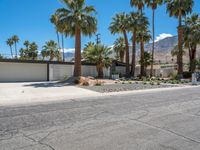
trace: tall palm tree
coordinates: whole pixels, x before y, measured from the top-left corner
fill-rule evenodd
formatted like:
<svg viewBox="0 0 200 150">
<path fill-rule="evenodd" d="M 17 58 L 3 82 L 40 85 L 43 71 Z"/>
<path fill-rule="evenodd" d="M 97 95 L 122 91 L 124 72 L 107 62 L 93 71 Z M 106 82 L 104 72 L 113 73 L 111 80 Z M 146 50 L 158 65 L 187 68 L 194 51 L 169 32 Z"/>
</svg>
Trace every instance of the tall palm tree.
<svg viewBox="0 0 200 150">
<path fill-rule="evenodd" d="M 153 39 L 152 48 L 152 55 L 151 53 L 152 58 L 151 69 L 150 75 L 152 78 L 153 74 L 153 70 L 154 56 L 155 42 L 155 10 L 157 9 L 158 5 L 162 5 L 163 4 L 163 0 L 146 0 L 147 6 L 151 8 L 152 10 L 152 41 Z"/>
<path fill-rule="evenodd" d="M 13 59 L 13 54 L 12 47 L 14 43 L 13 39 L 11 38 L 9 38 L 6 42 L 6 43 L 10 48 L 11 56 Z"/>
<path fill-rule="evenodd" d="M 193 14 L 189 17 L 186 18 L 185 23 L 186 24 L 184 30 L 184 44 L 185 48 L 188 48 L 189 54 L 190 65 L 189 70 L 192 74 L 195 71 L 196 67 L 196 59 L 197 45 L 200 44 L 200 18 L 198 14 L 195 13 Z"/>
<path fill-rule="evenodd" d="M 150 41 L 151 37 L 149 29 L 148 31 L 149 23 L 148 19 L 144 14 L 140 14 L 138 22 L 139 22 L 139 27 L 137 33 L 136 31 L 137 36 L 136 36 L 137 38 L 136 39 L 139 44 L 140 42 L 140 52 L 141 56 L 140 60 L 141 66 L 140 73 L 141 77 L 145 76 L 145 72 L 144 59 L 144 45 L 145 43 Z"/>
<path fill-rule="evenodd" d="M 111 60 L 110 56 L 112 53 L 112 52 L 111 48 L 108 47 L 103 45 L 97 44 L 95 45 L 90 45 L 85 48 L 84 49 L 83 54 L 83 58 L 87 61 L 91 63 L 95 63 L 96 64 L 96 68 L 98 73 L 98 78 L 103 78 L 104 73 L 103 72 L 103 68 L 105 67 L 109 67 L 111 65 L 112 61 L 112 58 Z"/>
<path fill-rule="evenodd" d="M 56 56 L 56 52 L 58 49 L 57 43 L 52 40 L 51 40 L 47 42 L 46 42 L 44 46 L 43 45 L 43 50 L 41 51 L 46 51 L 50 59 L 49 60 L 49 61 L 53 61 L 53 60 Z"/>
<path fill-rule="evenodd" d="M 112 18 L 112 21 L 110 25 L 109 30 L 110 30 L 112 34 L 121 33 L 123 34 L 124 38 L 125 45 L 126 49 L 126 76 L 130 76 L 129 57 L 129 45 L 127 33 L 129 28 L 128 21 L 129 23 L 128 19 L 128 15 L 124 13 L 118 13 L 120 14 L 116 14 L 115 17 Z"/>
<path fill-rule="evenodd" d="M 143 13 L 143 9 L 145 5 L 145 0 L 130 0 L 130 3 L 132 7 L 134 6 L 138 9 L 138 13 L 139 11 L 141 15 Z"/>
<path fill-rule="evenodd" d="M 38 56 L 38 46 L 35 42 L 31 42 L 33 43 L 30 43 L 28 51 L 28 55 L 29 59 L 34 60 L 36 60 Z"/>
<path fill-rule="evenodd" d="M 126 50 L 124 42 L 124 38 L 122 37 L 120 37 L 116 39 L 114 43 L 114 47 L 113 48 L 116 54 L 116 59 L 122 61 L 120 62 L 124 62 L 125 50 Z"/>
<path fill-rule="evenodd" d="M 135 74 L 136 58 L 136 40 L 137 32 L 139 29 L 139 25 L 140 27 L 139 21 L 140 13 L 136 12 L 131 12 L 129 16 L 129 29 L 132 34 L 132 40 L 131 38 L 132 42 L 132 60 L 131 71 L 131 75 L 134 76 Z"/>
<path fill-rule="evenodd" d="M 95 17 L 94 16 L 95 12 L 96 12 L 93 6 L 86 6 L 85 1 L 83 0 L 72 0 L 74 1 L 68 0 L 60 0 L 65 4 L 65 8 L 58 9 L 57 12 L 59 16 L 59 22 L 62 24 L 66 24 L 69 30 L 69 34 L 72 36 L 75 36 L 75 57 L 74 76 L 76 77 L 81 76 L 81 34 L 85 35 L 86 36 L 91 36 L 96 32 L 97 28 L 97 21 Z"/>
<path fill-rule="evenodd" d="M 177 56 L 178 68 L 178 74 L 180 78 L 182 78 L 183 68 L 183 34 L 182 17 L 183 17 L 192 12 L 193 4 L 194 6 L 194 1 L 192 0 L 165 0 L 165 1 L 167 4 L 167 12 L 169 12 L 169 15 L 178 18 L 178 47 L 179 51 Z"/>
<path fill-rule="evenodd" d="M 13 41 L 15 46 L 15 53 L 17 59 L 18 57 L 17 43 L 19 42 L 19 37 L 16 35 L 15 34 L 12 38 Z"/>
<path fill-rule="evenodd" d="M 25 42 L 24 40 L 24 46 L 27 48 L 25 49 L 29 49 L 30 43 L 27 39 Z"/>
<path fill-rule="evenodd" d="M 60 48 L 60 39 L 59 35 L 58 26 L 59 18 L 57 14 L 53 14 L 50 19 L 51 23 L 54 24 L 56 30 L 57 40 L 59 48 Z"/>
</svg>

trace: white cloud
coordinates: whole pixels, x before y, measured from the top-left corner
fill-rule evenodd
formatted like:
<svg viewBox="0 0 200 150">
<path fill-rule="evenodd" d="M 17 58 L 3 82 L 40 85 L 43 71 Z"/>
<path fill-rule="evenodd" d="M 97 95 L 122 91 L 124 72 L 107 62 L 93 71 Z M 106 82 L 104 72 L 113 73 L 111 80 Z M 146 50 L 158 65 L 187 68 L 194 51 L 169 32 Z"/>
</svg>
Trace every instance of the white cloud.
<svg viewBox="0 0 200 150">
<path fill-rule="evenodd" d="M 160 35 L 156 37 L 155 42 L 157 42 L 164 39 L 169 37 L 173 37 L 173 35 L 171 34 L 164 33 L 160 34 Z"/>
<path fill-rule="evenodd" d="M 64 52 L 66 53 L 70 52 L 68 53 L 74 53 L 75 51 L 75 49 L 73 48 L 67 48 L 69 49 L 64 48 Z M 62 51 L 63 51 L 63 49 L 59 49 Z"/>
</svg>

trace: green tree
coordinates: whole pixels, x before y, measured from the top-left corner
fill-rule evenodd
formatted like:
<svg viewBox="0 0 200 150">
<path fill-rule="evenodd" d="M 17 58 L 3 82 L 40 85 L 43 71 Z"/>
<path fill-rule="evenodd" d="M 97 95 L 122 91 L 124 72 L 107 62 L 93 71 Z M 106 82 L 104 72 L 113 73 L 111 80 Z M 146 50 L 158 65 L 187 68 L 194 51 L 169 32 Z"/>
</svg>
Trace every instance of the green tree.
<svg viewBox="0 0 200 150">
<path fill-rule="evenodd" d="M 140 13 L 136 12 L 131 12 L 129 18 L 129 29 L 132 34 L 132 39 L 131 37 L 132 45 L 132 58 L 131 71 L 131 75 L 133 76 L 135 75 L 136 59 L 136 41 L 137 31 L 139 30 L 140 26 Z"/>
<path fill-rule="evenodd" d="M 152 61 L 150 74 L 151 78 L 153 74 L 153 69 L 154 57 L 155 43 L 155 10 L 157 9 L 158 5 L 162 5 L 163 4 L 163 0 L 146 0 L 147 6 L 151 8 L 152 10 L 152 41 L 153 39 L 152 48 L 152 52 L 151 57 L 152 55 Z"/>
<path fill-rule="evenodd" d="M 145 6 L 145 0 L 131 0 L 130 3 L 133 8 L 133 6 L 135 7 L 139 10 L 137 11 L 141 13 L 139 14 L 142 14 L 144 6 Z"/>
<path fill-rule="evenodd" d="M 151 65 L 152 61 L 152 58 L 151 53 L 150 53 L 146 51 L 144 53 L 144 69 L 145 67 L 144 71 L 145 69 L 144 73 L 145 71 L 145 77 L 147 72 L 147 67 Z M 140 59 L 140 63 L 141 65 L 141 61 Z"/>
<path fill-rule="evenodd" d="M 197 45 L 200 44 L 200 18 L 198 14 L 192 14 L 191 16 L 186 18 L 185 22 L 184 35 L 184 47 L 188 49 L 189 55 L 190 64 L 189 71 L 193 73 L 195 71 L 196 67 L 196 57 L 197 49 Z"/>
<path fill-rule="evenodd" d="M 182 17 L 184 17 L 188 14 L 192 12 L 193 4 L 194 6 L 194 1 L 192 0 L 165 0 L 165 1 L 167 4 L 167 12 L 169 12 L 169 15 L 178 18 L 178 49 L 179 49 L 177 57 L 178 69 L 178 73 L 179 77 L 182 77 L 183 69 L 183 32 Z"/>
<path fill-rule="evenodd" d="M 0 54 L 0 60 L 3 59 L 4 59 L 3 55 Z"/>
<path fill-rule="evenodd" d="M 99 45 L 89 45 L 89 46 L 87 45 L 84 49 L 83 53 L 83 57 L 87 62 L 94 63 L 96 64 L 96 68 L 98 73 L 98 78 L 103 78 L 104 73 L 103 72 L 103 68 L 106 67 L 106 68 L 110 66 L 112 62 L 112 60 L 109 56 L 113 53 L 112 52 L 111 48 L 108 47 L 103 45 L 97 44 Z"/>
<path fill-rule="evenodd" d="M 57 14 L 53 14 L 50 19 L 51 23 L 54 24 L 56 32 L 57 38 L 57 42 L 60 49 L 60 42 L 59 31 L 58 26 L 59 18 Z"/>
<path fill-rule="evenodd" d="M 65 5 L 67 7 L 59 9 L 58 8 L 57 12 L 59 16 L 59 20 L 60 24 L 63 24 L 67 26 L 69 30 L 69 34 L 72 36 L 75 36 L 75 57 L 74 76 L 76 77 L 81 76 L 81 34 L 85 35 L 86 36 L 90 36 L 96 32 L 97 28 L 97 21 L 95 17 L 94 16 L 95 12 L 96 12 L 94 7 L 92 6 L 86 6 L 84 0 L 72 0 L 74 1 L 66 0 L 61 0 Z"/>
<path fill-rule="evenodd" d="M 60 38 L 59 33 L 61 33 L 61 42 L 63 54 L 63 62 L 65 61 L 65 57 L 64 44 L 64 36 L 68 36 L 68 31 L 69 33 L 66 23 L 60 23 L 59 21 L 59 17 L 58 13 L 56 13 L 52 15 L 50 20 L 52 24 L 53 23 L 54 24 L 56 29 L 57 39 L 59 49 L 61 48 L 60 43 Z"/>
<path fill-rule="evenodd" d="M 19 37 L 16 35 L 15 34 L 12 38 L 13 41 L 15 46 L 15 57 L 18 58 L 18 55 L 17 44 L 19 41 Z"/>
<path fill-rule="evenodd" d="M 6 42 L 6 43 L 10 48 L 11 56 L 13 59 L 13 54 L 12 47 L 14 43 L 13 39 L 11 38 L 9 38 Z"/>
<path fill-rule="evenodd" d="M 114 47 L 113 48 L 116 55 L 116 59 L 122 62 L 124 62 L 124 59 L 126 48 L 125 49 L 124 38 L 122 37 L 120 37 L 116 39 L 114 43 Z"/>
<path fill-rule="evenodd" d="M 120 33 L 123 34 L 124 38 L 125 45 L 126 49 L 126 76 L 130 76 L 129 57 L 129 45 L 127 33 L 129 29 L 129 23 L 128 25 L 129 21 L 128 18 L 129 18 L 127 14 L 123 13 L 118 13 L 120 14 L 116 14 L 115 17 L 112 18 L 112 21 L 110 25 L 109 30 L 110 30 L 112 34 Z"/>
<path fill-rule="evenodd" d="M 36 60 L 38 56 L 38 45 L 34 42 L 33 42 L 29 45 L 28 56 L 31 60 Z"/>
<path fill-rule="evenodd" d="M 144 45 L 145 43 L 150 41 L 151 39 L 150 31 L 148 29 L 149 23 L 148 19 L 144 14 L 140 14 L 139 21 L 139 26 L 138 30 L 136 34 L 137 34 L 137 40 L 136 38 L 137 43 L 140 43 L 140 53 L 141 57 L 140 55 L 141 64 L 140 75 L 141 77 L 145 76 L 145 72 L 144 59 L 144 54 L 145 50 L 144 49 Z"/>
<path fill-rule="evenodd" d="M 56 54 L 58 50 L 58 48 L 57 43 L 52 40 L 51 40 L 47 42 L 46 42 L 44 46 L 43 47 L 42 53 L 46 53 L 49 57 L 49 61 L 53 61 L 53 60 L 56 56 Z"/>
</svg>

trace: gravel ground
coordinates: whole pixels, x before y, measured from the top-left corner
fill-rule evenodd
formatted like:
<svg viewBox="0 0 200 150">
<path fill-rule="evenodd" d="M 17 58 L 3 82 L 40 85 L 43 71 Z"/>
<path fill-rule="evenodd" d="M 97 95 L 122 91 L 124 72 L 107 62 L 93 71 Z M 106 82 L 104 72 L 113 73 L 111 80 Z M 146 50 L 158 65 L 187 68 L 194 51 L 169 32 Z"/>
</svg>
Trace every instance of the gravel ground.
<svg viewBox="0 0 200 150">
<path fill-rule="evenodd" d="M 81 88 L 83 88 L 94 91 L 102 93 L 116 92 L 125 91 L 139 90 L 146 89 L 162 88 L 173 87 L 177 87 L 182 85 L 170 85 L 168 84 L 154 85 L 139 83 L 127 84 L 116 83 L 118 84 L 113 84 L 98 86 L 81 86 Z"/>
</svg>

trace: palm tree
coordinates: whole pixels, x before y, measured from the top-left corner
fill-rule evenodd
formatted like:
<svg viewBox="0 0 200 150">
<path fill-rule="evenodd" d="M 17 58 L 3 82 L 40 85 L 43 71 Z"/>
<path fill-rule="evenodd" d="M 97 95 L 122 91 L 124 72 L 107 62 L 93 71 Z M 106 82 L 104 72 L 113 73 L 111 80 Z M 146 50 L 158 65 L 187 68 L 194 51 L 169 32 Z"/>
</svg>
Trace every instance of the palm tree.
<svg viewBox="0 0 200 150">
<path fill-rule="evenodd" d="M 58 61 L 62 61 L 62 59 L 61 52 L 58 50 L 57 49 L 54 53 L 55 57 L 57 60 Z"/>
<path fill-rule="evenodd" d="M 141 77 L 145 76 L 145 72 L 144 59 L 144 46 L 145 42 L 146 42 L 150 41 L 151 37 L 150 33 L 148 29 L 149 23 L 148 19 L 144 14 L 140 14 L 138 19 L 139 27 L 137 32 L 135 33 L 137 34 L 136 37 L 137 37 L 136 39 L 139 44 L 140 42 L 140 47 L 141 59 L 140 57 L 141 62 L 139 63 L 141 63 L 141 67 L 140 71 L 141 71 L 140 73 Z"/>
<path fill-rule="evenodd" d="M 19 41 L 19 37 L 16 35 L 15 34 L 12 38 L 13 41 L 15 46 L 15 54 L 17 59 L 18 57 L 18 53 L 17 50 L 18 52 L 17 48 L 17 44 Z"/>
<path fill-rule="evenodd" d="M 28 57 L 32 60 L 36 60 L 38 55 L 38 45 L 34 42 L 29 45 L 28 53 Z"/>
<path fill-rule="evenodd" d="M 193 4 L 194 6 L 194 1 L 192 0 L 165 0 L 165 1 L 167 4 L 167 11 L 168 11 L 170 16 L 174 16 L 174 17 L 178 18 L 179 25 L 178 26 L 178 47 L 179 51 L 177 56 L 178 70 L 178 74 L 180 78 L 182 77 L 183 69 L 183 30 L 182 21 L 182 17 L 186 16 L 187 14 L 192 12 Z"/>
<path fill-rule="evenodd" d="M 46 50 L 42 50 L 41 52 L 42 58 L 42 60 L 45 60 L 46 57 L 48 57 L 48 52 Z"/>
<path fill-rule="evenodd" d="M 136 12 L 135 14 L 135 12 L 131 12 L 129 18 L 129 29 L 132 34 L 132 40 L 131 38 L 132 42 L 132 60 L 131 71 L 131 75 L 134 76 L 135 74 L 136 58 L 136 38 L 137 32 L 139 29 L 139 24 L 140 26 L 139 21 L 140 13 Z"/>
<path fill-rule="evenodd" d="M 42 51 L 46 52 L 48 55 L 50 59 L 49 60 L 49 61 L 53 61 L 53 60 L 56 56 L 55 52 L 59 49 L 58 48 L 57 43 L 52 40 L 51 40 L 47 42 L 46 42 L 44 46 L 43 45 L 43 50 Z"/>
<path fill-rule="evenodd" d="M 24 40 L 24 46 L 27 48 L 25 49 L 29 49 L 30 43 L 27 39 L 25 42 Z"/>
<path fill-rule="evenodd" d="M 57 38 L 57 42 L 60 49 L 60 39 L 59 35 L 58 26 L 59 18 L 57 14 L 53 14 L 50 19 L 51 23 L 55 25 L 56 32 Z"/>
<path fill-rule="evenodd" d="M 123 37 L 119 37 L 119 39 L 118 37 L 114 43 L 114 47 L 113 48 L 116 54 L 116 59 L 122 61 L 120 62 L 124 62 L 124 59 L 126 48 L 125 49 L 124 38 Z"/>
<path fill-rule="evenodd" d="M 186 23 L 184 30 L 184 44 L 185 48 L 188 48 L 189 54 L 190 65 L 189 69 L 191 70 L 188 70 L 192 73 L 195 71 L 196 67 L 196 59 L 197 45 L 200 44 L 200 18 L 198 14 L 195 14 L 191 15 L 191 17 L 187 17 L 185 21 L 185 25 Z"/>
<path fill-rule="evenodd" d="M 163 0 L 146 0 L 147 6 L 151 8 L 152 10 L 152 38 L 153 42 L 152 47 L 152 55 L 151 53 L 152 58 L 151 69 L 150 75 L 152 78 L 153 74 L 153 70 L 154 56 L 155 42 L 155 10 L 156 10 L 158 5 L 162 5 L 163 4 Z"/>
<path fill-rule="evenodd" d="M 113 53 L 112 52 L 111 48 L 108 47 L 103 45 L 97 44 L 99 45 L 90 45 L 84 48 L 83 54 L 83 58 L 87 61 L 91 63 L 95 63 L 96 64 L 96 68 L 98 73 L 98 78 L 103 78 L 104 73 L 103 72 L 103 68 L 106 67 L 106 68 L 110 66 L 112 62 L 112 60 L 109 56 Z"/>
<path fill-rule="evenodd" d="M 65 61 L 65 57 L 64 44 L 64 33 L 67 37 L 68 33 L 68 32 L 66 29 L 66 26 L 67 28 L 66 24 L 62 23 L 62 25 L 59 21 L 59 17 L 57 13 L 56 13 L 52 15 L 50 20 L 52 24 L 53 23 L 54 24 L 56 29 L 57 39 L 59 49 L 61 48 L 60 44 L 60 40 L 59 33 L 61 33 L 61 42 L 63 54 L 63 62 Z"/>
<path fill-rule="evenodd" d="M 145 51 L 144 54 L 144 66 L 145 70 L 144 68 L 145 72 L 145 74 L 146 76 L 147 68 L 150 64 L 151 65 L 152 60 L 151 53 Z M 141 61 L 140 62 L 141 64 Z"/>
<path fill-rule="evenodd" d="M 6 43 L 10 48 L 11 56 L 13 59 L 13 54 L 12 47 L 14 43 L 13 39 L 11 38 L 9 38 L 6 42 Z"/>
<path fill-rule="evenodd" d="M 77 77 L 81 76 L 81 34 L 85 35 L 86 36 L 90 36 L 96 32 L 97 28 L 97 21 L 93 14 L 96 12 L 93 6 L 86 6 L 84 0 L 75 0 L 71 1 L 67 0 L 61 0 L 65 5 L 67 7 L 59 9 L 58 8 L 57 12 L 59 16 L 59 21 L 61 24 L 65 24 L 68 28 L 69 29 L 69 33 L 71 36 L 75 36 L 75 61 L 74 72 L 74 76 Z"/>
<path fill-rule="evenodd" d="M 144 6 L 145 6 L 145 0 L 131 0 L 130 3 L 133 8 L 133 6 L 137 7 L 139 13 L 140 11 L 140 14 L 142 14 Z"/>
<path fill-rule="evenodd" d="M 129 45 L 127 33 L 129 28 L 128 21 L 128 15 L 124 13 L 118 13 L 120 14 L 116 14 L 115 17 L 112 18 L 112 21 L 110 25 L 109 30 L 110 30 L 112 34 L 121 33 L 123 34 L 124 38 L 125 45 L 126 49 L 126 76 L 129 76 L 130 74 L 129 59 Z"/>
</svg>

